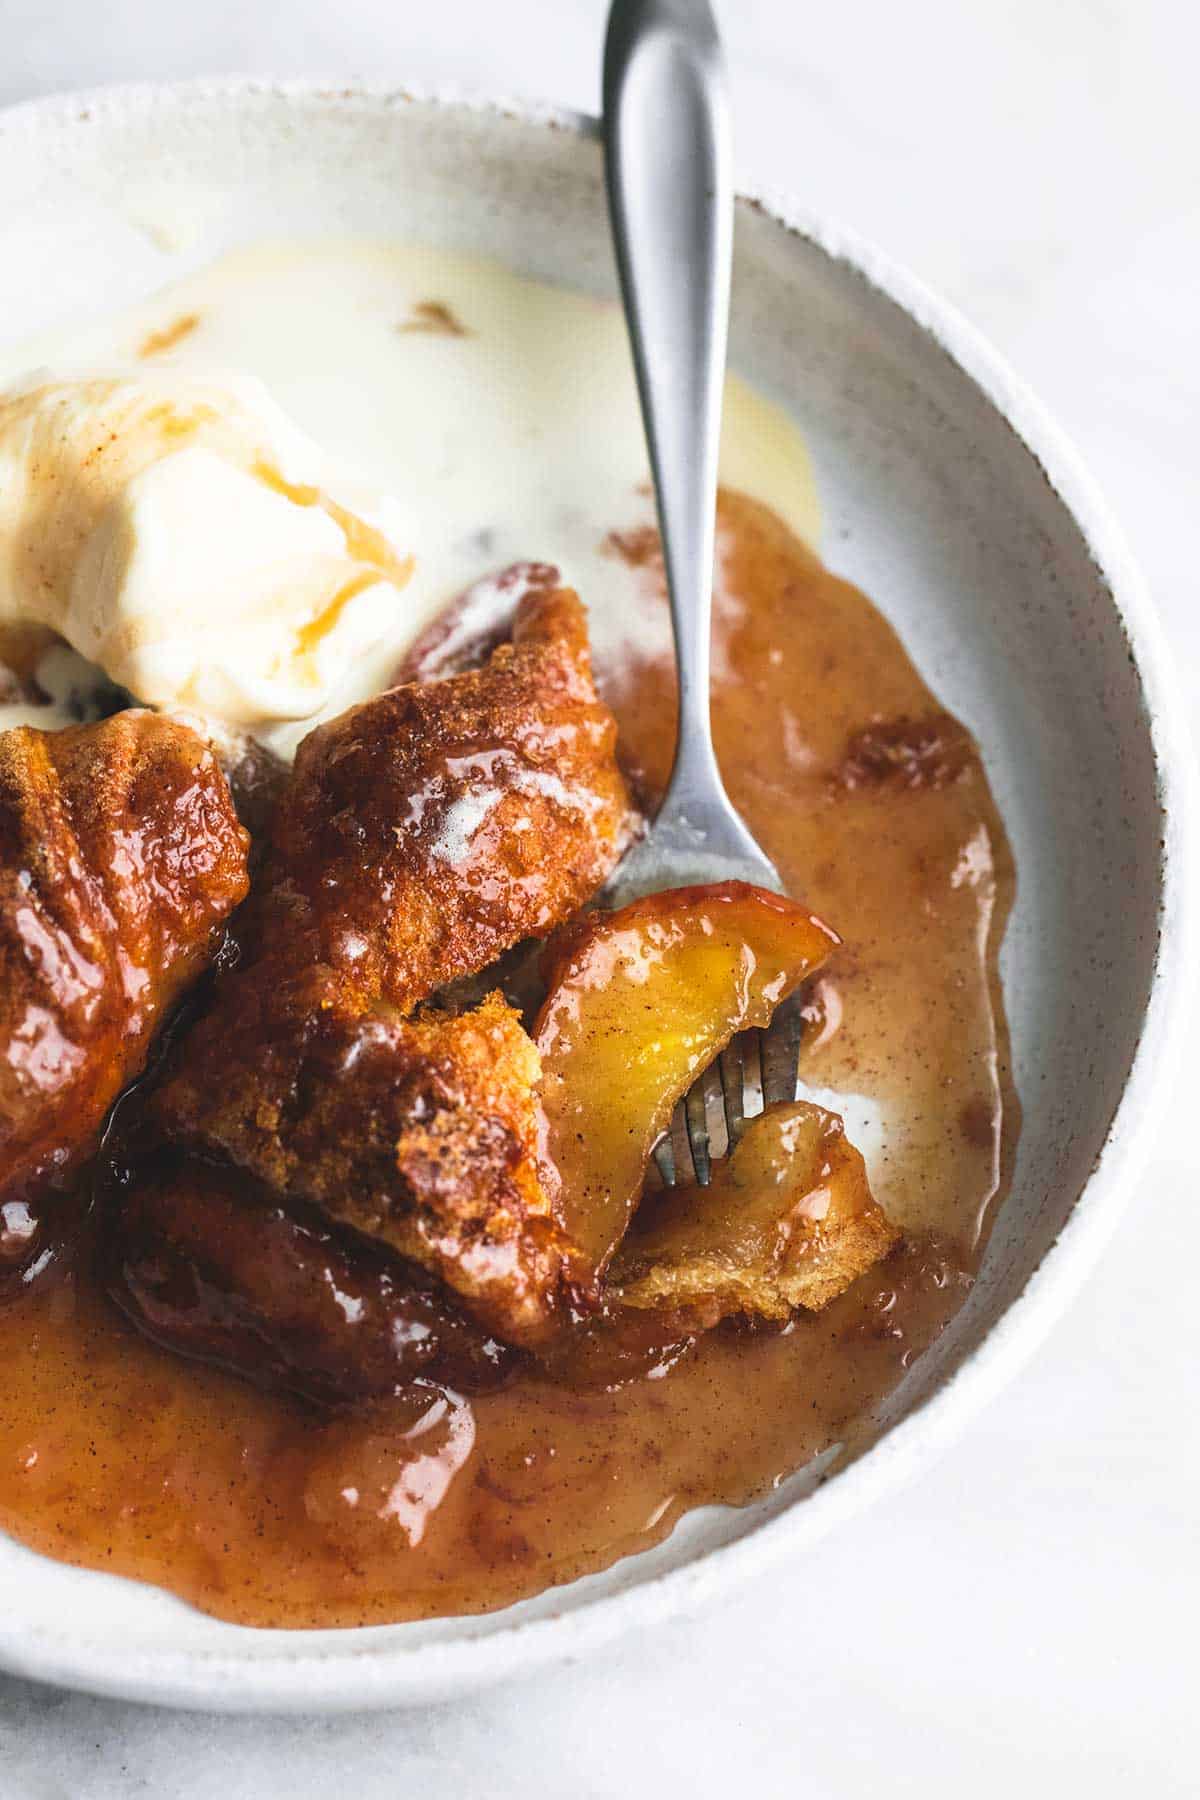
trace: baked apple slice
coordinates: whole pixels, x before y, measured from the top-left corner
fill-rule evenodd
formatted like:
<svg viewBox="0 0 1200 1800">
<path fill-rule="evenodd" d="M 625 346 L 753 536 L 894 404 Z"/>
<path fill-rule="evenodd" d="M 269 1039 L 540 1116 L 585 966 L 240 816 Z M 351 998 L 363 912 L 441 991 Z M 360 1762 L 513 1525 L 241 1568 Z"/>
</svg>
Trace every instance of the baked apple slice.
<svg viewBox="0 0 1200 1800">
<path fill-rule="evenodd" d="M 819 1311 L 892 1248 L 900 1235 L 872 1197 L 862 1156 L 845 1138 L 841 1118 L 811 1103 L 798 1102 L 771 1108 L 752 1122 L 732 1155 L 715 1165 L 708 1187 L 681 1187 L 646 1196 L 613 1262 L 609 1277 L 625 1306 L 671 1310 L 706 1330 L 733 1312 L 783 1319 L 796 1307 Z"/>
<path fill-rule="evenodd" d="M 549 989 L 534 1031 L 543 1071 L 542 1100 L 547 1122 L 547 1150 L 561 1177 L 562 1226 L 601 1273 L 626 1230 L 640 1195 L 648 1159 L 681 1094 L 739 1030 L 767 1024 L 777 1004 L 820 965 L 840 940 L 802 904 L 739 881 L 655 893 L 611 914 L 593 913 L 550 945 L 547 966 Z"/>
</svg>

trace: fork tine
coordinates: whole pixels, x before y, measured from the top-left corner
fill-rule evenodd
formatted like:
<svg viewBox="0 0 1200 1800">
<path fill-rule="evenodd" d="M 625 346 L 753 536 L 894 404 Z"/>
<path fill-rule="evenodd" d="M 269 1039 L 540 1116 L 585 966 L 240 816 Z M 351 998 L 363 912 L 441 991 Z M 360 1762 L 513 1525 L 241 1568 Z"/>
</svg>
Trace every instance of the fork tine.
<svg viewBox="0 0 1200 1800">
<path fill-rule="evenodd" d="M 723 1087 L 719 1064 L 714 1061 L 705 1071 L 701 1078 L 709 1141 L 710 1162 L 726 1157 L 730 1147 L 727 1121 L 725 1116 Z"/>
<path fill-rule="evenodd" d="M 665 1185 L 690 1184 L 709 1185 L 714 1158 L 730 1154 L 744 1133 L 747 1120 L 761 1112 L 766 1106 L 795 1100 L 798 1088 L 798 1063 L 804 1023 L 799 1003 L 794 998 L 779 1005 L 768 1028 L 743 1032 L 734 1037 L 718 1059 L 696 1079 L 676 1108 L 668 1131 L 653 1149 L 653 1157 Z"/>
<path fill-rule="evenodd" d="M 684 1106 L 687 1134 L 691 1151 L 696 1180 L 701 1185 L 708 1185 L 711 1178 L 710 1146 L 704 1094 L 703 1076 L 692 1083 L 684 1097 Z"/>
<path fill-rule="evenodd" d="M 685 1104 L 682 1099 L 674 1110 L 669 1131 L 670 1146 L 672 1154 L 675 1185 L 690 1184 L 695 1180 L 695 1172 L 690 1141 L 686 1121 Z"/>
<path fill-rule="evenodd" d="M 739 1034 L 733 1038 L 722 1053 L 719 1062 L 729 1152 L 735 1148 L 745 1128 L 743 1089 L 745 1076 L 744 1041 L 746 1034 Z"/>
<path fill-rule="evenodd" d="M 793 997 L 780 1004 L 769 1025 L 761 1034 L 761 1048 L 764 1107 L 782 1102 L 789 1103 L 796 1099 L 798 1086 L 798 1066 L 803 1028 L 803 1022 L 799 1002 Z"/>
<path fill-rule="evenodd" d="M 743 1078 L 742 1099 L 744 1122 L 748 1122 L 763 1111 L 763 1093 L 761 1051 L 762 1031 L 751 1029 L 741 1035 L 741 1048 L 743 1064 Z"/>
</svg>

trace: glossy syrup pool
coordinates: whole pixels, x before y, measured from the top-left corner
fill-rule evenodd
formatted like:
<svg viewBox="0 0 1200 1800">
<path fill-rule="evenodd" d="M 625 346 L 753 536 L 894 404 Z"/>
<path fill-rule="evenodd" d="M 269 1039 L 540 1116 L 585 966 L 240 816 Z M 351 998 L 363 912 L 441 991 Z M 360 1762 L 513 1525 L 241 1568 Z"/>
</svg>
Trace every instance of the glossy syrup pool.
<svg viewBox="0 0 1200 1800">
<path fill-rule="evenodd" d="M 860 593 L 831 576 L 767 508 L 726 493 L 721 508 L 714 707 L 719 754 L 733 796 L 794 891 L 837 927 L 845 943 L 811 991 L 802 1074 L 818 1095 L 845 1112 L 850 1135 L 866 1153 L 876 1195 L 907 1234 L 900 1248 L 818 1316 L 798 1316 L 782 1329 L 721 1328 L 687 1351 L 640 1358 L 628 1379 L 608 1387 L 522 1375 L 506 1390 L 470 1401 L 432 1387 L 352 1416 L 327 1417 L 160 1350 L 140 1337 L 96 1289 L 85 1258 L 56 1285 L 0 1312 L 0 1527 L 54 1557 L 157 1582 L 221 1617 L 261 1626 L 347 1626 L 498 1608 L 660 1541 L 689 1507 L 751 1501 L 828 1447 L 849 1441 L 962 1302 L 1013 1153 L 1018 1113 L 1008 1080 L 996 957 L 1014 880 L 1006 839 L 972 740 L 940 711 L 886 621 Z M 665 777 L 673 731 L 668 668 L 653 651 L 630 652 L 599 671 L 641 792 L 651 799 Z M 656 542 L 648 525 L 618 532 L 599 548 L 634 571 L 649 609 L 664 605 Z"/>
</svg>

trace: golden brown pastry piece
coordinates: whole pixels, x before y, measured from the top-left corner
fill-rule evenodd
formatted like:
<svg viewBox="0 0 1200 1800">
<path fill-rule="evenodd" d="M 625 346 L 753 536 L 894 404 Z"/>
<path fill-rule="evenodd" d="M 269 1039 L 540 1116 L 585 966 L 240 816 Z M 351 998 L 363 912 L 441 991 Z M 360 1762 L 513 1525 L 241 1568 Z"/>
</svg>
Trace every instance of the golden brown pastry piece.
<svg viewBox="0 0 1200 1800">
<path fill-rule="evenodd" d="M 539 1156 L 538 1055 L 513 1012 L 495 995 L 469 1014 L 416 1008 L 438 988 L 476 972 L 523 938 L 544 933 L 576 911 L 613 867 L 627 830 L 628 802 L 614 759 L 615 725 L 593 690 L 582 607 L 570 591 L 542 587 L 520 602 L 512 635 L 483 668 L 384 694 L 314 732 L 301 747 L 247 915 L 243 965 L 219 979 L 212 1007 L 182 1044 L 153 1108 L 165 1140 L 221 1157 L 285 1195 L 307 1200 L 439 1276 L 490 1331 L 518 1344 L 538 1338 L 576 1278 L 555 1216 L 555 1175 Z"/>
<path fill-rule="evenodd" d="M 630 815 L 625 787 L 614 759 L 616 723 L 594 693 L 583 607 L 572 590 L 536 589 L 518 606 L 510 641 L 497 648 L 484 666 L 433 682 L 398 687 L 350 710 L 303 740 L 275 823 L 271 856 L 256 889 L 261 940 L 286 970 L 323 962 L 337 973 L 348 1000 L 385 999 L 405 1012 L 437 989 L 485 967 L 521 939 L 542 936 L 577 910 L 607 876 L 625 843 Z"/>
<path fill-rule="evenodd" d="M 276 996 L 265 996 L 252 971 L 246 981 L 228 977 L 219 1015 L 238 1032 L 220 1067 L 219 1048 L 202 1022 L 202 1064 L 185 1042 L 177 1066 L 153 1102 L 153 1120 L 162 1137 L 176 1145 L 220 1155 L 287 1201 L 304 1201 L 439 1276 L 486 1326 L 512 1343 L 536 1342 L 571 1286 L 582 1278 L 556 1217 L 557 1178 L 539 1156 L 538 1055 L 515 1013 L 497 994 L 463 1015 L 426 1009 L 407 1019 L 383 1003 L 355 1013 L 341 1005 L 327 971 L 315 971 L 292 991 L 296 1009 L 285 1018 Z"/>
<path fill-rule="evenodd" d="M 783 1320 L 796 1307 L 819 1311 L 891 1248 L 901 1236 L 872 1197 L 862 1156 L 846 1141 L 841 1119 L 817 1106 L 800 1102 L 771 1108 L 752 1122 L 732 1156 L 715 1165 L 708 1187 L 668 1189 L 645 1200 L 617 1254 L 610 1275 L 624 1306 L 667 1309 L 705 1329 L 736 1312 Z"/>
<path fill-rule="evenodd" d="M 0 1205 L 21 1206 L 58 1181 L 92 1150 L 107 1109 L 143 1065 L 155 1027 L 214 954 L 223 923 L 246 893 L 246 834 L 238 823 L 225 780 L 208 745 L 189 728 L 146 711 L 130 710 L 98 723 L 47 733 L 24 727 L 0 734 Z"/>
</svg>

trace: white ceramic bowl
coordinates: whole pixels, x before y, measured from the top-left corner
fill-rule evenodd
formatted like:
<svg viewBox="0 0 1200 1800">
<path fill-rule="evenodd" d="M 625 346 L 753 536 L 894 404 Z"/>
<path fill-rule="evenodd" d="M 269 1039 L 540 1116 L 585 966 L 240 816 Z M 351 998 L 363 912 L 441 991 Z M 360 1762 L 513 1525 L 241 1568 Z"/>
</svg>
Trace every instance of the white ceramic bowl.
<svg viewBox="0 0 1200 1800">
<path fill-rule="evenodd" d="M 801 1473 L 755 1508 L 694 1513 L 658 1550 L 494 1616 L 343 1632 L 256 1632 L 216 1621 L 151 1588 L 54 1563 L 0 1538 L 0 1662 L 12 1670 L 104 1692 L 203 1707 L 333 1709 L 431 1699 L 565 1655 L 579 1657 L 608 1637 L 699 1604 L 779 1554 L 798 1555 L 928 1460 L 1029 1354 L 1078 1286 L 1112 1226 L 1154 1127 L 1159 1080 L 1185 1001 L 1185 854 L 1190 765 L 1155 621 L 1125 550 L 1061 435 L 977 335 L 908 276 L 791 205 L 747 199 L 738 210 L 732 343 L 734 365 L 797 413 L 814 454 L 830 560 L 881 602 L 933 687 L 978 734 L 1016 853 L 1020 893 L 1002 957 L 1024 1124 L 1015 1177 L 970 1301 L 893 1397 L 877 1438 L 849 1463 Z M 544 108 L 304 86 L 225 83 L 118 91 L 35 103 L 0 114 L 0 322 L 13 338 L 132 298 L 248 239 L 366 231 L 478 250 L 563 284 L 613 291 L 598 146 L 591 122 Z"/>
</svg>

